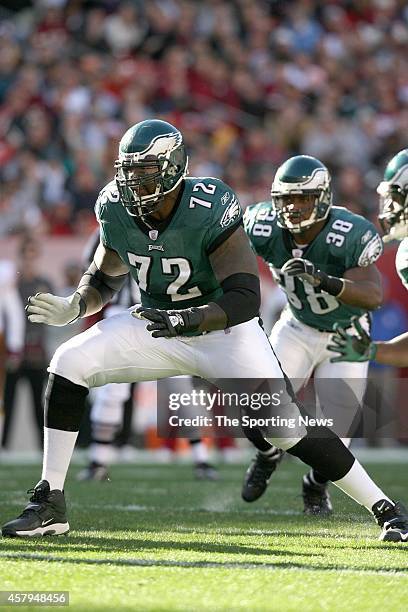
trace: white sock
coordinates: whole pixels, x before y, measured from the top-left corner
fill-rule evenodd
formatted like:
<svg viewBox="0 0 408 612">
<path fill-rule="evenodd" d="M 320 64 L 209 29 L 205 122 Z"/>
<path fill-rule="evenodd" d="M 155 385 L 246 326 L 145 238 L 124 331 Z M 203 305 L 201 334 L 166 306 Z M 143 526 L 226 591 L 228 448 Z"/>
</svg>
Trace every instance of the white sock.
<svg viewBox="0 0 408 612">
<path fill-rule="evenodd" d="M 334 484 L 358 503 L 366 507 L 371 512 L 373 505 L 380 500 L 384 499 L 389 501 L 393 504 L 392 500 L 374 483 L 365 470 L 357 460 L 355 460 L 349 472 L 344 477 L 332 483 Z"/>
<path fill-rule="evenodd" d="M 261 455 L 262 455 L 270 459 L 275 458 L 280 455 L 281 452 L 280 449 L 275 446 L 272 446 L 271 448 L 266 451 L 259 451 Z"/>
<path fill-rule="evenodd" d="M 111 465 L 114 460 L 116 456 L 116 448 L 111 444 L 104 444 L 93 442 L 89 448 L 89 454 L 90 460 L 97 463 L 102 465 L 107 466 Z"/>
<path fill-rule="evenodd" d="M 208 459 L 209 455 L 207 447 L 204 442 L 198 442 L 190 445 L 191 451 L 194 464 L 195 463 L 208 463 Z"/>
<path fill-rule="evenodd" d="M 51 490 L 57 489 L 63 490 L 66 475 L 70 462 L 78 434 L 78 432 L 71 432 L 44 427 L 44 447 L 43 464 L 42 479 L 49 482 Z"/>
</svg>

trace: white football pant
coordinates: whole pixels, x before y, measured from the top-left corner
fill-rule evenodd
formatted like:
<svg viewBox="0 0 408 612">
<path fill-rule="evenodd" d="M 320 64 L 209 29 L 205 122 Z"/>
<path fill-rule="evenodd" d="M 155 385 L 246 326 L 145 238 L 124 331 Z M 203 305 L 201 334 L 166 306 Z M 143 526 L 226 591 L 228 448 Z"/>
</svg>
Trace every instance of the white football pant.
<svg viewBox="0 0 408 612">
<path fill-rule="evenodd" d="M 341 434 L 345 443 L 344 433 L 351 425 L 362 402 L 365 393 L 368 368 L 368 362 L 354 363 L 349 362 L 331 363 L 330 359 L 336 355 L 326 349 L 332 334 L 328 332 L 322 332 L 304 324 L 296 319 L 287 307 L 271 332 L 270 341 L 279 360 L 282 368 L 289 378 L 296 393 L 305 385 L 313 374 L 318 403 L 322 415 L 334 418 L 338 423 L 342 431 L 337 433 Z M 363 316 L 360 320 L 363 328 L 367 329 L 367 318 Z M 341 382 L 327 383 L 325 379 L 336 379 Z M 335 419 L 341 410 L 340 420 Z"/>
<path fill-rule="evenodd" d="M 226 330 L 215 331 L 199 336 L 167 338 L 153 338 L 146 328 L 148 322 L 134 318 L 130 313 L 133 308 L 101 321 L 82 333 L 72 338 L 58 348 L 51 361 L 48 371 L 66 378 L 75 384 L 91 388 L 113 383 L 136 382 L 183 375 L 198 376 L 207 380 L 243 378 L 247 379 L 264 378 L 283 380 L 283 373 L 267 338 L 256 318 Z M 272 443 L 285 450 L 295 445 L 306 433 L 305 427 L 299 424 L 299 410 L 287 391 L 284 384 L 279 409 L 282 416 L 295 420 L 296 426 L 288 436 L 271 439 Z"/>
</svg>

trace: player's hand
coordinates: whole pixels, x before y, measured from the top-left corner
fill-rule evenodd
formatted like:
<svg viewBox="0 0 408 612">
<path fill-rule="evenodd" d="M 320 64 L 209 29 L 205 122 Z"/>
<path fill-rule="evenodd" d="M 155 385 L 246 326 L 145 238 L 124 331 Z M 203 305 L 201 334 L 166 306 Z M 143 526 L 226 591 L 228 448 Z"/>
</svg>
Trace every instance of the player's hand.
<svg viewBox="0 0 408 612">
<path fill-rule="evenodd" d="M 60 297 L 47 293 L 38 293 L 28 298 L 28 303 L 25 309 L 28 314 L 28 318 L 30 322 L 41 323 L 54 326 L 63 326 L 67 324 L 72 323 L 80 316 L 80 303 L 81 297 L 79 293 L 75 293 L 68 297 Z"/>
<path fill-rule="evenodd" d="M 319 276 L 318 271 L 313 263 L 306 259 L 300 258 L 292 258 L 285 263 L 282 267 L 281 272 L 293 277 L 298 277 L 304 281 L 315 287 L 321 284 L 321 279 Z"/>
<path fill-rule="evenodd" d="M 334 334 L 331 339 L 332 344 L 327 345 L 327 349 L 332 352 L 339 353 L 338 357 L 334 357 L 329 360 L 333 363 L 344 361 L 353 362 L 363 362 L 375 359 L 376 349 L 376 345 L 371 341 L 370 337 L 362 327 L 357 317 L 353 317 L 351 321 L 355 335 L 349 333 L 337 323 L 334 325 Z"/>
<path fill-rule="evenodd" d="M 151 332 L 153 337 L 157 338 L 162 337 L 173 337 L 183 335 L 187 333 L 197 331 L 203 319 L 203 313 L 199 309 L 194 308 L 179 310 L 165 310 L 150 308 L 140 307 L 131 313 L 134 317 L 151 321 L 147 326 L 147 330 Z"/>
</svg>

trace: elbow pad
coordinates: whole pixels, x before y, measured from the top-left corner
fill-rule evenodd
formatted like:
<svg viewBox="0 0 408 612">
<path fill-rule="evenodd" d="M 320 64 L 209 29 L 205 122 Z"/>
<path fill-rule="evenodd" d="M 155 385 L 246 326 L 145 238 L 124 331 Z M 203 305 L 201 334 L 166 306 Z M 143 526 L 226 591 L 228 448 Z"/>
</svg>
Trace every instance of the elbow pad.
<svg viewBox="0 0 408 612">
<path fill-rule="evenodd" d="M 214 302 L 223 309 L 227 316 L 228 326 L 231 327 L 247 321 L 253 318 L 259 314 L 261 299 L 259 278 L 253 274 L 245 273 L 237 273 L 226 278 L 221 284 L 224 295 Z"/>
<path fill-rule="evenodd" d="M 116 276 L 107 275 L 98 268 L 94 262 L 92 262 L 87 270 L 82 277 L 79 284 L 78 289 L 87 286 L 93 287 L 95 289 L 99 292 L 103 305 L 107 304 L 111 300 L 115 293 L 121 289 L 127 277 L 127 274 Z"/>
</svg>

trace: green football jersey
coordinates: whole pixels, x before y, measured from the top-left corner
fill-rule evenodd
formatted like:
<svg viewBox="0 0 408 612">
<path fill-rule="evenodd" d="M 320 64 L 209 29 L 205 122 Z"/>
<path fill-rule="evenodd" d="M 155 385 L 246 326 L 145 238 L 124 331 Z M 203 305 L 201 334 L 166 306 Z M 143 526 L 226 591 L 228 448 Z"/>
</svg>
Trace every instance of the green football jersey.
<svg viewBox="0 0 408 612">
<path fill-rule="evenodd" d="M 124 263 L 129 267 L 131 275 L 139 285 L 143 306 L 165 309 L 179 309 L 203 305 L 220 297 L 223 292 L 211 266 L 209 256 L 219 245 L 231 235 L 242 221 L 242 211 L 235 193 L 221 180 L 214 178 L 186 178 L 175 206 L 169 218 L 150 227 L 137 218 L 130 216 L 122 205 L 115 181 L 110 182 L 100 193 L 94 209 L 100 226 L 101 241 L 107 247 L 116 251 Z"/>
<path fill-rule="evenodd" d="M 408 289 L 408 238 L 405 238 L 400 244 L 397 252 L 396 259 L 396 268 L 402 282 L 406 289 Z"/>
<path fill-rule="evenodd" d="M 261 202 L 246 209 L 244 217 L 245 228 L 256 253 L 268 263 L 275 279 L 282 287 L 286 293 L 292 313 L 300 321 L 314 328 L 331 331 L 336 322 L 348 327 L 352 316 L 365 314 L 363 309 L 343 304 L 333 296 L 300 280 L 282 273 L 281 268 L 291 258 L 302 257 L 312 262 L 321 270 L 333 276 L 342 277 L 347 269 L 358 267 L 363 267 L 373 263 L 379 258 L 383 249 L 382 241 L 374 225 L 361 216 L 355 214 L 342 207 L 332 207 L 325 225 L 314 240 L 308 245 L 298 246 L 295 242 L 295 237 L 287 230 L 279 227 L 275 213 L 270 202 Z"/>
</svg>

